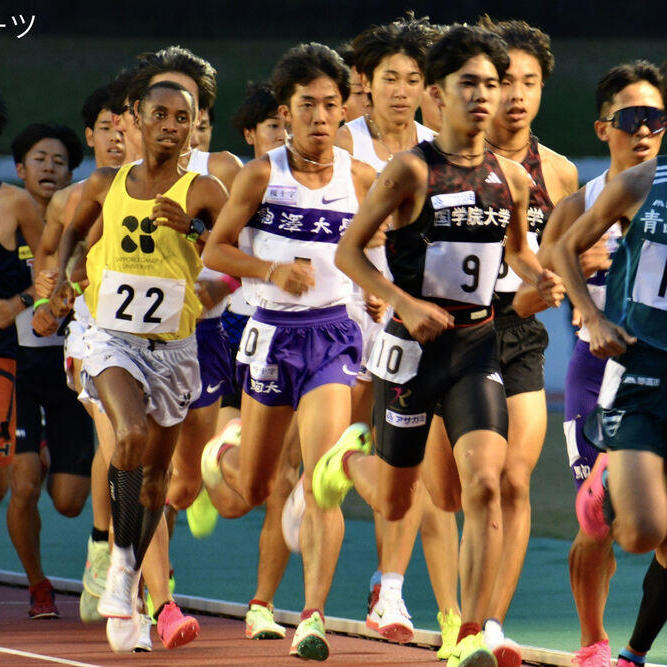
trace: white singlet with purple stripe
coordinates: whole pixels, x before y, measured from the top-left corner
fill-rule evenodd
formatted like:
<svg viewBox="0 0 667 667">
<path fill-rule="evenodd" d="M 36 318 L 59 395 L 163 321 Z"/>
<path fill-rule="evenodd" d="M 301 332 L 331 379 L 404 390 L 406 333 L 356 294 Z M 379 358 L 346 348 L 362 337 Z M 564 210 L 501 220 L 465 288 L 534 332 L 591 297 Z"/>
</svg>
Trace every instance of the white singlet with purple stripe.
<svg viewBox="0 0 667 667">
<path fill-rule="evenodd" d="M 329 307 L 348 303 L 352 293 L 352 281 L 334 266 L 334 256 L 338 242 L 359 207 L 351 174 L 351 156 L 344 150 L 334 146 L 333 178 L 323 188 L 311 189 L 298 182 L 294 177 L 289 166 L 287 148 L 283 146 L 267 152 L 271 166 L 270 178 L 259 209 L 240 233 L 239 248 L 249 254 L 271 262 L 275 261 L 285 263 L 301 260 L 309 262 L 314 270 L 315 286 L 300 296 L 290 294 L 272 283 L 253 278 L 242 278 L 246 298 L 250 304 L 271 310 L 294 311 Z"/>
<path fill-rule="evenodd" d="M 596 305 L 600 310 L 604 310 L 606 297 L 606 282 L 607 270 L 599 270 L 587 280 L 587 286 L 592 299 Z M 607 182 L 607 170 L 599 176 L 587 183 L 585 187 L 585 210 L 590 209 L 604 188 Z M 605 233 L 606 246 L 610 256 L 617 250 L 622 234 L 622 229 L 620 223 L 616 222 Z M 585 342 L 590 342 L 590 335 L 586 326 L 582 325 L 577 334 L 580 339 Z"/>
</svg>

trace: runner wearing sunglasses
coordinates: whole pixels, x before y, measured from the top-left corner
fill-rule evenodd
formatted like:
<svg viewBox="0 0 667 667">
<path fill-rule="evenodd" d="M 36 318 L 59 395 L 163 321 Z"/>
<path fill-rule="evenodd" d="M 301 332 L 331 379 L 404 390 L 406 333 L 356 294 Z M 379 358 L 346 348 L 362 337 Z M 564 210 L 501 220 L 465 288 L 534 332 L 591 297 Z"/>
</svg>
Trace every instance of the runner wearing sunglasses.
<svg viewBox="0 0 667 667">
<path fill-rule="evenodd" d="M 550 266 L 549 257 L 555 244 L 578 217 L 591 207 L 608 181 L 625 170 L 654 158 L 660 149 L 664 119 L 663 99 L 660 92 L 661 78 L 656 67 L 644 60 L 612 68 L 599 82 L 596 95 L 599 118 L 595 123 L 596 135 L 609 146 L 611 161 L 609 169 L 562 202 L 554 211 L 546 228 L 538 256 L 545 265 Z M 603 618 L 610 580 L 616 568 L 611 536 L 596 541 L 580 529 L 570 549 L 570 579 L 581 627 L 581 648 L 576 657 L 577 662 L 584 667 L 610 665 L 611 651 L 603 622 Z M 600 452 L 588 443 L 583 434 L 584 421 L 596 405 L 606 362 L 594 356 L 589 349 L 590 335 L 586 327 L 582 327 L 568 367 L 565 391 L 565 431 L 569 461 L 576 487 L 580 488 L 591 473 Z M 582 270 L 588 277 L 588 290 L 597 304 L 603 306 L 605 299 L 605 280 L 610 263 L 609 256 L 617 246 L 621 232 L 620 225 L 611 225 L 604 237 L 581 257 Z M 630 645 L 634 651 L 646 653 L 659 629 L 654 632 L 652 622 L 658 612 L 650 609 L 641 611 Z M 530 303 L 531 288 L 522 287 L 515 299 L 515 306 L 521 314 L 543 309 L 538 299 Z"/>
</svg>

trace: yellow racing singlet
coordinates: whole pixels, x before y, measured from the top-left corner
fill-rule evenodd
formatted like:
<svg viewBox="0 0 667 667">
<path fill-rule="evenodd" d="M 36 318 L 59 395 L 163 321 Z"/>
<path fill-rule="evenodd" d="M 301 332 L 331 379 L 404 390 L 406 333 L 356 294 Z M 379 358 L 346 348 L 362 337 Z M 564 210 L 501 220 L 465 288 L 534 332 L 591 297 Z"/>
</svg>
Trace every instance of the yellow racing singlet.
<svg viewBox="0 0 667 667">
<path fill-rule="evenodd" d="M 89 251 L 87 258 L 87 273 L 89 284 L 85 294 L 90 313 L 99 327 L 165 341 L 185 338 L 194 332 L 196 321 L 202 307 L 194 289 L 195 280 L 203 267 L 195 244 L 187 240 L 185 235 L 165 226 L 155 226 L 150 218 L 156 200 L 135 199 L 127 193 L 126 183 L 127 175 L 134 165 L 129 164 L 120 168 L 111 185 L 103 206 L 103 236 Z M 197 173 L 187 172 L 163 194 L 177 202 L 186 210 L 187 192 Z"/>
</svg>

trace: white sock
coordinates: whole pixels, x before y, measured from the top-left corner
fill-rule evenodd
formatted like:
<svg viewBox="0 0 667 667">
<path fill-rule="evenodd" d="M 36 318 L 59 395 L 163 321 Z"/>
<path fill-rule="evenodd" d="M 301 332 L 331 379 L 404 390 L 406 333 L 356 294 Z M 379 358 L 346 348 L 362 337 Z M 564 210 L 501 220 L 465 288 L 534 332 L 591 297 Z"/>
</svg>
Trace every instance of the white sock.
<svg viewBox="0 0 667 667">
<path fill-rule="evenodd" d="M 380 595 L 382 596 L 391 590 L 398 591 L 398 593 L 402 598 L 402 587 L 404 579 L 404 576 L 399 573 L 383 573 L 381 579 L 381 588 Z"/>
</svg>

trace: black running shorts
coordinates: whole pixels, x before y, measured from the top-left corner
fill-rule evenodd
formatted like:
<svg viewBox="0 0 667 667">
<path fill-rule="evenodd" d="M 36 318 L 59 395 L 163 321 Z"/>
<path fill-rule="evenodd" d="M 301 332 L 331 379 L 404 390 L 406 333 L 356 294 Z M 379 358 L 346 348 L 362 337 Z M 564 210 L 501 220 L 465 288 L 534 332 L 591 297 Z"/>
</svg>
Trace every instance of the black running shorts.
<svg viewBox="0 0 667 667">
<path fill-rule="evenodd" d="M 462 435 L 475 430 L 492 430 L 506 438 L 508 420 L 505 394 L 497 356 L 495 331 L 492 323 L 446 331 L 434 341 L 421 346 L 412 339 L 401 323 L 392 320 L 376 342 L 368 366 L 373 374 L 375 404 L 376 448 L 378 456 L 394 467 L 412 467 L 420 464 L 423 459 L 429 428 L 437 404 L 443 417 L 449 438 L 453 447 Z"/>
</svg>

